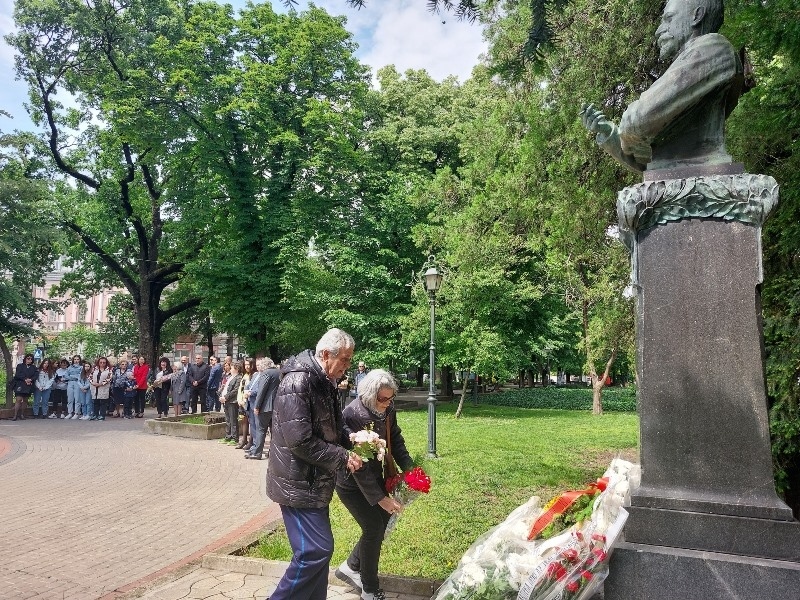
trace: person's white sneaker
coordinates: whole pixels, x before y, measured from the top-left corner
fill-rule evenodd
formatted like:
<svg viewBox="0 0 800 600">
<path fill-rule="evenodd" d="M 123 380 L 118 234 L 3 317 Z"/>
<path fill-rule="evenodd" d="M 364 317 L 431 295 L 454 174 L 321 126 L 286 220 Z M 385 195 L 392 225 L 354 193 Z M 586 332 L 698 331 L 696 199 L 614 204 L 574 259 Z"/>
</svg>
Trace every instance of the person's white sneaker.
<svg viewBox="0 0 800 600">
<path fill-rule="evenodd" d="M 88 415 L 84 415 L 80 417 L 80 420 L 88 420 L 90 417 Z"/>
<path fill-rule="evenodd" d="M 366 592 L 362 591 L 361 598 L 363 600 L 386 600 L 384 592 L 382 589 L 379 589 L 374 592 Z"/>
<path fill-rule="evenodd" d="M 67 419 L 68 417 L 69 416 L 65 413 L 62 413 L 60 417 L 62 419 Z"/>
<path fill-rule="evenodd" d="M 80 418 L 78 414 L 77 413 L 73 413 L 70 418 L 72 419 L 76 419 Z"/>
<path fill-rule="evenodd" d="M 360 573 L 350 568 L 345 561 L 335 570 L 335 576 L 339 579 L 347 583 L 360 590 L 363 588 Z"/>
<path fill-rule="evenodd" d="M 55 413 L 51 413 L 48 417 L 50 419 L 57 419 L 58 417 L 59 416 Z"/>
</svg>

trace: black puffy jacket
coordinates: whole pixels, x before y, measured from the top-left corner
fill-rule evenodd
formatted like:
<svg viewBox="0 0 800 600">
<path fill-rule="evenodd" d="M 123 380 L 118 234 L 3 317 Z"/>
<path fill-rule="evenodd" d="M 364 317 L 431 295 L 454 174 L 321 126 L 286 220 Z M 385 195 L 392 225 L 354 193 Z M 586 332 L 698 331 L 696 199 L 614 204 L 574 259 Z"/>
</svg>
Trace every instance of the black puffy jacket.
<svg viewBox="0 0 800 600">
<path fill-rule="evenodd" d="M 409 471 L 414 465 L 413 460 L 407 450 L 401 430 L 397 422 L 393 403 L 383 415 L 372 411 L 363 404 L 359 398 L 349 404 L 344 410 L 345 430 L 347 434 L 370 428 L 386 441 L 387 422 L 391 423 L 391 449 L 394 461 L 402 471 Z M 370 459 L 357 471 L 351 475 L 346 471 L 337 473 L 336 490 L 348 492 L 359 489 L 370 505 L 374 505 L 387 496 L 385 489 L 385 474 L 384 470 L 385 462 L 380 462 L 374 459 Z"/>
<path fill-rule="evenodd" d="M 322 508 L 328 505 L 332 498 L 337 469 L 347 469 L 349 438 L 344 434 L 341 410 L 338 403 L 336 388 L 313 357 L 309 349 L 294 357 L 290 358 L 281 370 L 282 377 L 273 405 L 271 442 L 267 478 L 267 496 L 277 503 L 296 508 Z"/>
</svg>

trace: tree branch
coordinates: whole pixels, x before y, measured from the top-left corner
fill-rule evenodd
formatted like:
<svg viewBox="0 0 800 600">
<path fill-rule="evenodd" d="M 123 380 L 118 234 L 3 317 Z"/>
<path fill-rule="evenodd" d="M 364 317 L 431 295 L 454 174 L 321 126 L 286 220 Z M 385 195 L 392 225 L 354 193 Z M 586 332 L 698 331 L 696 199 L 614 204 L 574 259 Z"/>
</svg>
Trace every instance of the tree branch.
<svg viewBox="0 0 800 600">
<path fill-rule="evenodd" d="M 164 310 L 159 309 L 159 314 L 161 323 L 165 323 L 170 318 L 180 313 L 200 305 L 200 298 L 193 298 L 195 299 L 190 299 Z"/>
<path fill-rule="evenodd" d="M 141 303 L 141 299 L 137 283 L 114 258 L 102 249 L 77 223 L 67 220 L 63 224 L 78 235 L 89 250 L 97 255 L 106 266 L 119 277 L 125 287 L 134 299 L 137 304 Z"/>
</svg>

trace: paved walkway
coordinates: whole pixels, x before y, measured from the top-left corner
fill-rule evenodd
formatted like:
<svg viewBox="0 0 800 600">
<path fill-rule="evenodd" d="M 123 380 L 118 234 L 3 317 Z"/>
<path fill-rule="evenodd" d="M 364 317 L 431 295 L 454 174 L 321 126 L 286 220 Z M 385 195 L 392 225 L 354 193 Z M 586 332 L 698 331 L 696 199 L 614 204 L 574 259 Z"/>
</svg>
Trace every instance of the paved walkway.
<svg viewBox="0 0 800 600">
<path fill-rule="evenodd" d="M 246 599 L 263 600 L 278 582 L 278 575 L 259 576 L 200 567 L 200 559 L 281 517 L 277 505 L 268 500 L 264 491 L 267 461 L 243 460 L 243 452 L 217 442 L 185 439 L 144 433 L 144 420 L 108 419 L 101 421 L 30 419 L 14 422 L 0 419 L 0 500 L 4 510 L 0 526 L 0 600 L 107 600 L 135 598 L 158 600 L 201 598 L 208 600 Z M 356 600 L 359 596 L 347 587 L 331 584 L 328 598 L 338 600 Z M 424 600 L 420 597 L 387 593 L 387 599 Z M 155 416 L 149 408 L 146 417 Z"/>
<path fill-rule="evenodd" d="M 103 422 L 72 420 L 48 420 L 0 421 L 0 498 L 3 508 L 0 524 L 0 600 L 58 600 L 112 598 L 142 582 L 196 559 L 280 516 L 276 506 L 264 494 L 267 461 L 244 461 L 241 451 L 214 441 L 197 441 L 143 433 L 143 420 L 107 419 Z"/>
</svg>

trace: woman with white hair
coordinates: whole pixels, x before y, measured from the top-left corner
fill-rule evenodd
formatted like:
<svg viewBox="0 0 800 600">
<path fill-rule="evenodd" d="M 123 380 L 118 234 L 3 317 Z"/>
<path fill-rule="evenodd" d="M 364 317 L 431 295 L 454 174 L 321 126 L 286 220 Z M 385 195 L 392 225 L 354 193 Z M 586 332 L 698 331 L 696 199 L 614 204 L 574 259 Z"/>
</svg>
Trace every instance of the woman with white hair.
<svg viewBox="0 0 800 600">
<path fill-rule="evenodd" d="M 337 474 L 336 491 L 342 502 L 360 526 L 362 534 L 349 556 L 335 571 L 337 577 L 360 589 L 362 600 L 384 600 L 384 591 L 379 587 L 378 566 L 385 529 L 391 515 L 402 510 L 402 505 L 387 495 L 385 487 L 386 479 L 390 474 L 385 470 L 392 468 L 395 461 L 402 471 L 410 470 L 414 465 L 397 422 L 393 401 L 398 387 L 392 375 L 383 369 L 373 369 L 362 378 L 357 389 L 358 395 L 356 401 L 350 403 L 343 412 L 346 431 L 355 432 L 370 428 L 387 442 L 387 452 L 384 461 L 370 460 L 351 476 L 341 471 Z"/>
</svg>

